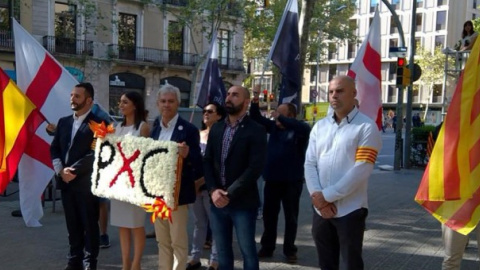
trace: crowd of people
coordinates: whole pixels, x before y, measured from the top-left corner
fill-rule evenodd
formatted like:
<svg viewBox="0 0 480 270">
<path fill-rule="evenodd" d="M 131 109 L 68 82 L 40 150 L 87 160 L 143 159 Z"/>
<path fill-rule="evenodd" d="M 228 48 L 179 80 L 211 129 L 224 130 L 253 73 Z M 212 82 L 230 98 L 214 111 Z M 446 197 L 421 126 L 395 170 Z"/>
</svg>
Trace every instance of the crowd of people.
<svg viewBox="0 0 480 270">
<path fill-rule="evenodd" d="M 253 88 L 253 96 L 245 87 L 233 86 L 228 90 L 224 105 L 213 102 L 203 108 L 202 130 L 198 129 L 179 115 L 180 93 L 179 88 L 166 84 L 159 89 L 157 99 L 159 115 L 150 127 L 146 120 L 144 100 L 137 92 L 126 92 L 120 97 L 119 108 L 124 118 L 115 127 L 116 136 L 140 136 L 176 142 L 183 161 L 178 206 L 172 213 L 174 223 L 157 218 L 154 225 L 158 249 L 158 269 L 200 269 L 202 252 L 209 229 L 213 238 L 208 270 L 233 269 L 234 261 L 232 237 L 234 231 L 242 254 L 244 269 L 259 269 L 259 259 L 273 256 L 276 246 L 279 210 L 283 208 L 285 219 L 283 250 L 287 263 L 296 263 L 298 249 L 295 244 L 298 222 L 300 196 L 305 182 L 312 201 L 313 213 L 313 236 L 318 250 L 320 266 L 329 269 L 337 269 L 341 254 L 350 254 L 343 261 L 349 265 L 354 263 L 355 267 L 363 265 L 361 251 L 367 208 L 366 183 L 381 145 L 381 139 L 373 121 L 362 114 L 355 105 L 356 90 L 353 79 L 341 75 L 331 81 L 329 91 L 332 113 L 314 126 L 312 132 L 306 123 L 296 119 L 297 110 L 294 104 L 280 104 L 270 119 L 262 116 L 259 106 L 259 87 Z M 70 103 L 74 114 L 60 119 L 57 125 L 48 126 L 54 137 L 51 147 L 51 155 L 61 192 L 70 246 L 66 270 L 96 269 L 101 237 L 100 199 L 92 194 L 90 186 L 94 155 L 92 148 L 93 134 L 87 125 L 91 119 L 97 122 L 106 121 L 92 112 L 94 93 L 92 84 L 80 83 L 71 91 Z M 122 270 L 139 270 L 145 245 L 145 212 L 138 206 L 111 199 L 110 224 L 118 227 L 122 259 Z M 263 232 L 260 243 L 261 248 L 257 251 L 255 239 L 256 222 L 260 203 L 257 181 L 264 178 Z M 190 255 L 187 228 L 189 207 L 192 211 L 194 227 Z M 335 166 L 343 166 L 342 170 L 334 171 Z M 342 142 L 355 141 L 355 144 Z"/>
</svg>

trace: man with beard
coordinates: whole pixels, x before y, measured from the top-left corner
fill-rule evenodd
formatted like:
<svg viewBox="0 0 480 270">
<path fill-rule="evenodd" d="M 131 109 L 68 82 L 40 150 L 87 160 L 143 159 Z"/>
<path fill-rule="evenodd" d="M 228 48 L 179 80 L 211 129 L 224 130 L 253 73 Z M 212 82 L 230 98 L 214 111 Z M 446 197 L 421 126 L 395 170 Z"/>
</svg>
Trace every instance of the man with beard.
<svg viewBox="0 0 480 270">
<path fill-rule="evenodd" d="M 93 195 L 91 191 L 91 177 L 94 159 L 94 151 L 92 150 L 93 134 L 88 125 L 90 121 L 100 122 L 103 120 L 91 112 L 94 96 L 93 86 L 89 83 L 80 83 L 74 87 L 71 93 L 70 103 L 74 114 L 60 119 L 50 148 L 52 160 L 57 177 L 57 187 L 61 190 L 62 200 L 66 221 L 70 248 L 68 258 L 68 263 L 64 270 L 91 270 L 97 268 L 97 259 L 99 248 L 99 228 L 98 224 L 99 212 L 99 198 Z"/>
<path fill-rule="evenodd" d="M 339 269 L 341 255 L 344 269 L 364 269 L 362 250 L 365 221 L 368 214 L 368 199 L 367 194 L 368 180 L 373 170 L 376 158 L 382 144 L 382 139 L 374 121 L 359 111 L 355 104 L 356 89 L 354 80 L 347 76 L 338 76 L 330 81 L 328 91 L 330 104 L 333 109 L 333 113 L 317 122 L 311 131 L 305 161 L 305 175 L 307 187 L 310 194 L 314 208 L 313 216 L 312 233 L 315 242 L 320 269 Z"/>
<path fill-rule="evenodd" d="M 232 242 L 233 226 L 235 228 L 238 244 L 242 252 L 244 262 L 243 269 L 255 270 L 259 268 L 255 239 L 255 231 L 257 211 L 259 204 L 259 196 L 256 182 L 259 177 L 264 166 L 266 153 L 266 130 L 246 115 L 250 100 L 250 92 L 242 86 L 232 86 L 227 93 L 225 105 L 228 116 L 225 121 L 219 122 L 213 125 L 210 132 L 204 158 L 205 179 L 212 203 L 210 220 L 214 239 L 217 245 L 219 264 L 219 269 L 226 270 L 232 270 L 234 265 Z"/>
</svg>

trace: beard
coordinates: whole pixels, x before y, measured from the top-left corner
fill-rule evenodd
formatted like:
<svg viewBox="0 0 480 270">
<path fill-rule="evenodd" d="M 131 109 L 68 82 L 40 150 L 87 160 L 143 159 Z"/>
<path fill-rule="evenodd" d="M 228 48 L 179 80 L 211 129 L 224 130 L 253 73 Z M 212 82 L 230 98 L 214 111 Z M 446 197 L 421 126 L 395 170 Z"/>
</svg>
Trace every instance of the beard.
<svg viewBox="0 0 480 270">
<path fill-rule="evenodd" d="M 243 108 L 243 104 L 240 104 L 236 106 L 232 103 L 231 102 L 227 102 L 225 105 L 225 109 L 227 113 L 227 114 L 231 115 L 235 115 L 241 112 Z M 232 106 L 227 106 L 227 105 L 231 105 Z"/>
<path fill-rule="evenodd" d="M 86 99 L 81 103 L 73 103 L 72 101 L 71 106 L 71 107 L 73 111 L 78 111 L 82 109 L 86 106 Z"/>
</svg>

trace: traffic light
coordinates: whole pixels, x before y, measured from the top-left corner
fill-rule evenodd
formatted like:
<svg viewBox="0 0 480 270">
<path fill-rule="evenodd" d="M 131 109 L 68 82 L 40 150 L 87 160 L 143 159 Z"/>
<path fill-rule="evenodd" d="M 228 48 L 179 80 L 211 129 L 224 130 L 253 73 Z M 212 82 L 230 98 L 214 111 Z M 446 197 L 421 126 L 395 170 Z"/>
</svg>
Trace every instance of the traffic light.
<svg viewBox="0 0 480 270">
<path fill-rule="evenodd" d="M 269 90 L 265 89 L 263 91 L 263 101 L 266 102 L 267 102 L 268 95 L 268 91 Z"/>
<path fill-rule="evenodd" d="M 406 86 L 410 84 L 410 71 L 408 65 L 407 67 L 406 59 L 402 57 L 400 57 L 397 60 L 396 86 Z"/>
<path fill-rule="evenodd" d="M 274 101 L 274 95 L 275 94 L 271 93 L 270 92 L 269 99 L 271 102 Z"/>
</svg>

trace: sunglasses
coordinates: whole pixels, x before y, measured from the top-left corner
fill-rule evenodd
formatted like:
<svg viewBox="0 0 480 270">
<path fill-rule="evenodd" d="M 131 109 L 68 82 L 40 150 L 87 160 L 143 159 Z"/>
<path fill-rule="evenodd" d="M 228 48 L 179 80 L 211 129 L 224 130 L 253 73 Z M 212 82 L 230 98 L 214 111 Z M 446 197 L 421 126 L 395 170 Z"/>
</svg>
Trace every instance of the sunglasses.
<svg viewBox="0 0 480 270">
<path fill-rule="evenodd" d="M 203 114 L 207 113 L 210 114 L 215 113 L 215 111 L 213 110 L 203 110 Z"/>
</svg>

